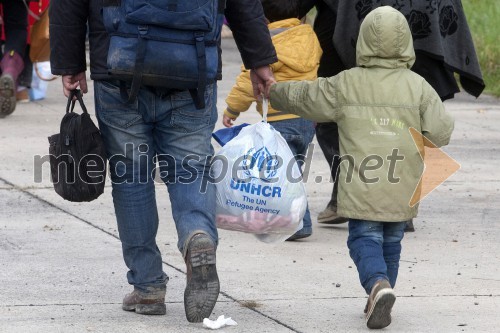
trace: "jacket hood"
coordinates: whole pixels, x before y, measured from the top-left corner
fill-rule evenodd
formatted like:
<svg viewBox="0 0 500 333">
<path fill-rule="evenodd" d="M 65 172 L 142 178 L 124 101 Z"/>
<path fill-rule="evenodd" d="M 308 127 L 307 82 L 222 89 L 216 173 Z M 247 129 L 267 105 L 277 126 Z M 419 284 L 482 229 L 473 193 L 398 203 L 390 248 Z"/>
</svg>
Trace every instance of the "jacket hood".
<svg viewBox="0 0 500 333">
<path fill-rule="evenodd" d="M 311 26 L 307 24 L 301 24 L 300 20 L 293 18 L 274 22 L 268 25 L 279 61 L 294 70 L 300 73 L 306 73 L 312 71 L 318 66 L 322 51 L 316 36 Z"/>
<path fill-rule="evenodd" d="M 389 6 L 383 6 L 377 8 L 369 13 L 364 20 L 361 25 L 356 47 L 356 61 L 358 66 L 365 67 L 400 68 L 411 68 L 415 61 L 415 55 L 411 33 L 406 18 L 397 10 Z"/>
</svg>

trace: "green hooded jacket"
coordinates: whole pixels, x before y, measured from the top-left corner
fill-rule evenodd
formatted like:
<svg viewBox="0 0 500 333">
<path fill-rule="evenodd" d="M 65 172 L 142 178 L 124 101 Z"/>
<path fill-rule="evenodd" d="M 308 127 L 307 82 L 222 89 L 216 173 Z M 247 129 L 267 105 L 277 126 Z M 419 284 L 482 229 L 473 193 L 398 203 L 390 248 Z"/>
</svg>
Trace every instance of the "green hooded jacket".
<svg viewBox="0 0 500 333">
<path fill-rule="evenodd" d="M 439 96 L 423 78 L 410 70 L 415 60 L 412 37 L 405 17 L 392 7 L 384 6 L 374 10 L 366 17 L 361 26 L 356 49 L 356 59 L 358 67 L 344 71 L 330 78 L 319 78 L 314 81 L 284 82 L 273 85 L 270 92 L 270 101 L 274 109 L 287 111 L 318 122 L 337 122 L 339 127 L 341 162 L 339 180 L 338 209 L 339 215 L 355 219 L 390 222 L 405 221 L 417 216 L 418 204 L 409 206 L 423 172 L 424 164 L 419 152 L 425 144 L 423 138 L 414 141 L 409 128 L 414 128 L 438 147 L 448 144 L 454 125 L 454 120 L 445 110 Z"/>
</svg>

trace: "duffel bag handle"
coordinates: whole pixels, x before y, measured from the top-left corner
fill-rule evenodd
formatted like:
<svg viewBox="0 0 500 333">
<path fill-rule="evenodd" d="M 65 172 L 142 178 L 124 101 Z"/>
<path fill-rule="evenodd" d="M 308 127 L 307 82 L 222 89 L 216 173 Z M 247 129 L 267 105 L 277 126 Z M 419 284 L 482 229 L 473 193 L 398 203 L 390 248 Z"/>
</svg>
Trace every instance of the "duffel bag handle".
<svg viewBox="0 0 500 333">
<path fill-rule="evenodd" d="M 75 90 L 71 90 L 69 95 L 66 109 L 66 113 L 73 112 L 76 102 L 77 99 L 84 113 L 88 113 L 86 106 L 84 104 L 81 91 L 78 89 L 73 89 Z M 71 105 L 71 110 L 70 108 Z"/>
<path fill-rule="evenodd" d="M 264 95 L 262 95 L 262 121 L 266 123 L 267 123 L 268 107 L 268 101 Z"/>
</svg>

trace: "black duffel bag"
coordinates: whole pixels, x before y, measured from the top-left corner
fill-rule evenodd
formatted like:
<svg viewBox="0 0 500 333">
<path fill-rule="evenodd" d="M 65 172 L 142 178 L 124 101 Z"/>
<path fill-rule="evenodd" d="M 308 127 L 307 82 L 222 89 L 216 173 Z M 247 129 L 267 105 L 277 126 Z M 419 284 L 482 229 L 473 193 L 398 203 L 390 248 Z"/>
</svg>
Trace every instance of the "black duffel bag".
<svg viewBox="0 0 500 333">
<path fill-rule="evenodd" d="M 49 137 L 49 148 L 51 175 L 55 190 L 63 199 L 75 202 L 91 201 L 103 194 L 106 175 L 106 158 L 104 144 L 100 132 L 91 119 L 83 102 L 82 95 L 79 90 L 74 90 L 69 94 L 66 113 L 61 122 L 59 134 L 55 134 Z M 77 99 L 83 111 L 82 115 L 75 113 L 74 109 Z"/>
</svg>

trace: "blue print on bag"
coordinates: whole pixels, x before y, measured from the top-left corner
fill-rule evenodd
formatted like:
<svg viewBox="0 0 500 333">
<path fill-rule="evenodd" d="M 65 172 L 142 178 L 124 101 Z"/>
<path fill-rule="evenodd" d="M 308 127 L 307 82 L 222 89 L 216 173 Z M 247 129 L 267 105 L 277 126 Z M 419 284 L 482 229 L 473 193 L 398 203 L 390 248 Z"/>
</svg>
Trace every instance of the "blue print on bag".
<svg viewBox="0 0 500 333">
<path fill-rule="evenodd" d="M 233 189 L 238 190 L 245 193 L 259 196 L 270 197 L 281 197 L 281 187 L 277 186 L 275 187 L 266 185 L 256 184 L 252 182 L 235 181 L 233 178 L 230 182 L 230 187 Z M 264 200 L 255 202 L 258 204 L 266 205 L 268 203 Z"/>
<path fill-rule="evenodd" d="M 279 169 L 283 164 L 282 158 L 276 154 L 271 154 L 265 146 L 259 149 L 251 148 L 243 155 L 242 160 L 239 166 L 238 170 L 242 171 L 236 179 L 231 179 L 230 186 L 233 189 L 249 194 L 266 197 L 281 197 L 281 187 L 276 186 L 265 185 L 279 181 L 276 177 Z"/>
<path fill-rule="evenodd" d="M 245 155 L 243 156 L 243 160 L 240 166 L 243 173 L 246 178 L 253 179 L 259 179 L 264 182 L 276 182 L 275 176 L 277 175 L 279 169 L 283 163 L 281 158 L 275 154 L 271 154 L 265 146 L 257 150 L 254 148 L 249 149 Z"/>
</svg>

